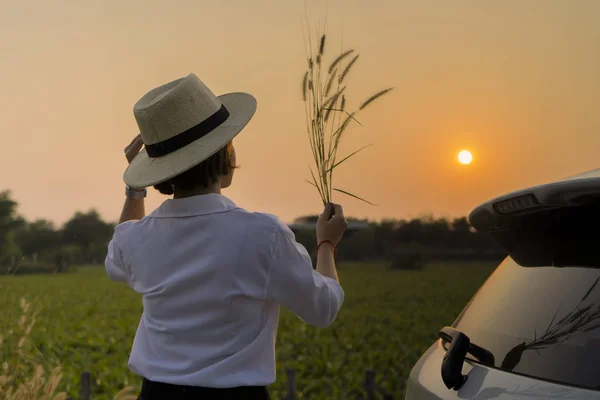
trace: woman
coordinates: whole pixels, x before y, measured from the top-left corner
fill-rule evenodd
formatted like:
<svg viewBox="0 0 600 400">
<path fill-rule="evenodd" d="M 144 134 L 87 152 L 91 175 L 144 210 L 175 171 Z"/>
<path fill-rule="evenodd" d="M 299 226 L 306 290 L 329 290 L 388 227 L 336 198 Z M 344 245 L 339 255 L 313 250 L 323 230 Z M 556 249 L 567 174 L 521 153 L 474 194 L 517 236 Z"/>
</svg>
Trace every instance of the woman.
<svg viewBox="0 0 600 400">
<path fill-rule="evenodd" d="M 313 270 L 310 256 L 287 226 L 271 215 L 246 211 L 221 194 L 221 189 L 231 186 L 236 160 L 232 139 L 248 124 L 256 109 L 256 102 L 250 94 L 236 93 L 216 97 L 194 74 L 152 89 L 133 106 L 140 133 L 125 150 L 129 165 L 124 175 L 126 198 L 121 218 L 110 243 L 105 264 L 107 273 L 111 280 L 125 282 L 143 297 L 144 309 L 132 347 L 129 363 L 130 370 L 144 378 L 139 399 L 189 399 L 208 398 L 269 399 L 267 386 L 275 381 L 275 342 L 280 304 L 286 307 L 307 323 L 319 327 L 327 327 L 333 322 L 344 300 L 344 292 L 339 284 L 334 257 L 335 249 L 347 225 L 340 205 L 328 205 L 320 216 L 317 225 L 317 268 Z M 146 186 L 174 197 L 165 201 L 153 212 L 145 217 L 144 202 Z"/>
</svg>

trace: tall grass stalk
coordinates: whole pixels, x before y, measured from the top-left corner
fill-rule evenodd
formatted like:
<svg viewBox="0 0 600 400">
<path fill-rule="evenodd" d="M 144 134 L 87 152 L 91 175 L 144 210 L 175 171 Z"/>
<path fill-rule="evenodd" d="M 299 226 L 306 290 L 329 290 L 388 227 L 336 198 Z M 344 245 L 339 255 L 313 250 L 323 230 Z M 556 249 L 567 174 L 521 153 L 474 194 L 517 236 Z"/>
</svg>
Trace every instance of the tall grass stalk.
<svg viewBox="0 0 600 400">
<path fill-rule="evenodd" d="M 302 96 L 305 108 L 306 126 L 315 166 L 309 166 L 312 180 L 306 181 L 317 189 L 324 205 L 332 201 L 333 190 L 371 204 L 370 202 L 345 190 L 333 187 L 333 172 L 336 168 L 356 154 L 370 145 L 364 146 L 344 157 L 338 161 L 338 149 L 345 132 L 352 122 L 359 124 L 356 116 L 374 102 L 384 95 L 390 92 L 394 88 L 388 88 L 377 92 L 362 102 L 358 108 L 351 111 L 347 109 L 347 82 L 351 71 L 356 64 L 359 56 L 354 49 L 343 50 L 325 67 L 325 61 L 328 45 L 326 35 L 317 29 L 317 40 L 314 45 L 307 20 L 305 29 L 303 23 L 303 28 L 305 39 L 306 57 L 308 64 L 302 79 Z"/>
<path fill-rule="evenodd" d="M 57 392 L 57 388 L 62 378 L 61 367 L 57 366 L 48 371 L 44 366 L 39 352 L 30 340 L 30 334 L 35 323 L 35 318 L 30 303 L 22 298 L 20 303 L 21 315 L 16 326 L 7 332 L 4 336 L 0 336 L 0 349 L 3 361 L 0 371 L 0 400 L 31 400 L 36 399 L 53 400 L 64 400 L 68 396 L 63 392 Z"/>
<path fill-rule="evenodd" d="M 48 362 L 29 338 L 35 322 L 35 315 L 30 303 L 23 297 L 20 302 L 21 315 L 16 326 L 0 337 L 0 400 L 67 400 L 67 393 L 57 391 L 62 378 L 62 366 L 47 367 Z M 134 388 L 126 387 L 115 396 L 113 400 L 135 400 Z"/>
</svg>

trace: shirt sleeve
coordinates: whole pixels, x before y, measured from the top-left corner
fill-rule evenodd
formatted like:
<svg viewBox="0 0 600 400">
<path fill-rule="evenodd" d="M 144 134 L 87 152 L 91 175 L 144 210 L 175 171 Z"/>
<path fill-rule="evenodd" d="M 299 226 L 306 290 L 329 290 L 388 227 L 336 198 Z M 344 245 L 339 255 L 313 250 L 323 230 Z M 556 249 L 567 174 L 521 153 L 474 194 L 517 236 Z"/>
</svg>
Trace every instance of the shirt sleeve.
<svg viewBox="0 0 600 400">
<path fill-rule="evenodd" d="M 114 238 L 109 242 L 107 255 L 105 261 L 105 266 L 108 277 L 113 281 L 118 282 L 125 282 L 131 286 L 131 279 L 130 274 L 125 261 L 124 260 L 122 252 Z"/>
<path fill-rule="evenodd" d="M 284 306 L 294 313 L 305 322 L 316 327 L 328 327 L 335 319 L 344 301 L 344 291 L 336 280 L 322 275 L 313 269 L 311 258 L 304 246 L 296 242 L 294 233 L 284 224 L 278 223 L 275 234 L 271 255 L 271 260 L 266 290 L 266 297 Z"/>
</svg>

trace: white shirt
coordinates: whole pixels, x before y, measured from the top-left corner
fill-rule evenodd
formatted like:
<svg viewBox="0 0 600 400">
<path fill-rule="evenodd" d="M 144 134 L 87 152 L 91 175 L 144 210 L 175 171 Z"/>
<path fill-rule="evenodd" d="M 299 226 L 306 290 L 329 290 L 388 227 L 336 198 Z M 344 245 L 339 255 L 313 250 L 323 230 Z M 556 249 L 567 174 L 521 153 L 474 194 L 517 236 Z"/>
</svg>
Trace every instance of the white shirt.
<svg viewBox="0 0 600 400">
<path fill-rule="evenodd" d="M 179 199 L 168 199 L 156 210 L 139 221 L 129 221 L 116 226 L 105 263 L 108 276 L 114 281 L 126 282 L 134 291 L 142 294 L 144 310 L 134 339 L 128 366 L 134 373 L 154 381 L 194 386 L 227 387 L 272 384 L 275 380 L 275 346 L 280 304 L 286 307 L 307 323 L 319 327 L 327 327 L 333 322 L 344 300 L 344 292 L 337 282 L 313 270 L 310 257 L 305 248 L 296 242 L 293 232 L 273 215 L 244 211 L 223 195 L 211 194 Z"/>
</svg>

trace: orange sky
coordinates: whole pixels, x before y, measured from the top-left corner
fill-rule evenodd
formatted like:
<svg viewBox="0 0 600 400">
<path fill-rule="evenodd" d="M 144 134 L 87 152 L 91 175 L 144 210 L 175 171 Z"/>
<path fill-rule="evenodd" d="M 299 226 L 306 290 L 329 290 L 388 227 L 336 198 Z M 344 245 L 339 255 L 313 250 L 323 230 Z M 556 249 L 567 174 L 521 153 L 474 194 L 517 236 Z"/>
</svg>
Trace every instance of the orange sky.
<svg viewBox="0 0 600 400">
<path fill-rule="evenodd" d="M 61 224 L 77 210 L 97 209 L 108 219 L 117 220 L 124 196 L 123 171 L 126 165 L 122 149 L 137 132 L 131 108 L 140 96 L 157 85 L 194 72 L 216 92 L 247 91 L 257 96 L 259 106 L 255 118 L 235 142 L 241 170 L 237 171 L 233 187 L 224 193 L 245 209 L 275 213 L 285 220 L 322 211 L 316 190 L 306 183 L 310 155 L 299 83 L 306 66 L 300 21 L 305 1 L 252 0 L 206 1 L 105 0 L 99 1 L 33 0 L 2 2 L 0 30 L 0 149 L 0 189 L 9 188 L 20 204 L 19 210 L 27 219 L 46 218 Z M 362 53 L 350 79 L 349 94 L 357 102 L 379 89 L 395 85 L 396 90 L 371 107 L 349 131 L 341 150 L 344 154 L 372 141 L 376 144 L 345 164 L 334 176 L 338 186 L 380 204 L 373 207 L 339 195 L 333 199 L 343 204 L 347 215 L 377 219 L 385 217 L 405 218 L 429 212 L 439 215 L 463 215 L 480 202 L 507 191 L 600 167 L 600 1 L 504 0 L 500 2 L 455 1 L 344 0 L 326 1 L 306 0 L 312 20 L 323 15 L 328 4 L 329 49 L 339 49 L 342 29 L 344 43 Z M 474 163 L 467 167 L 457 164 L 456 153 L 464 147 L 474 151 Z M 151 190 L 146 206 L 151 211 L 164 198 Z"/>
</svg>

